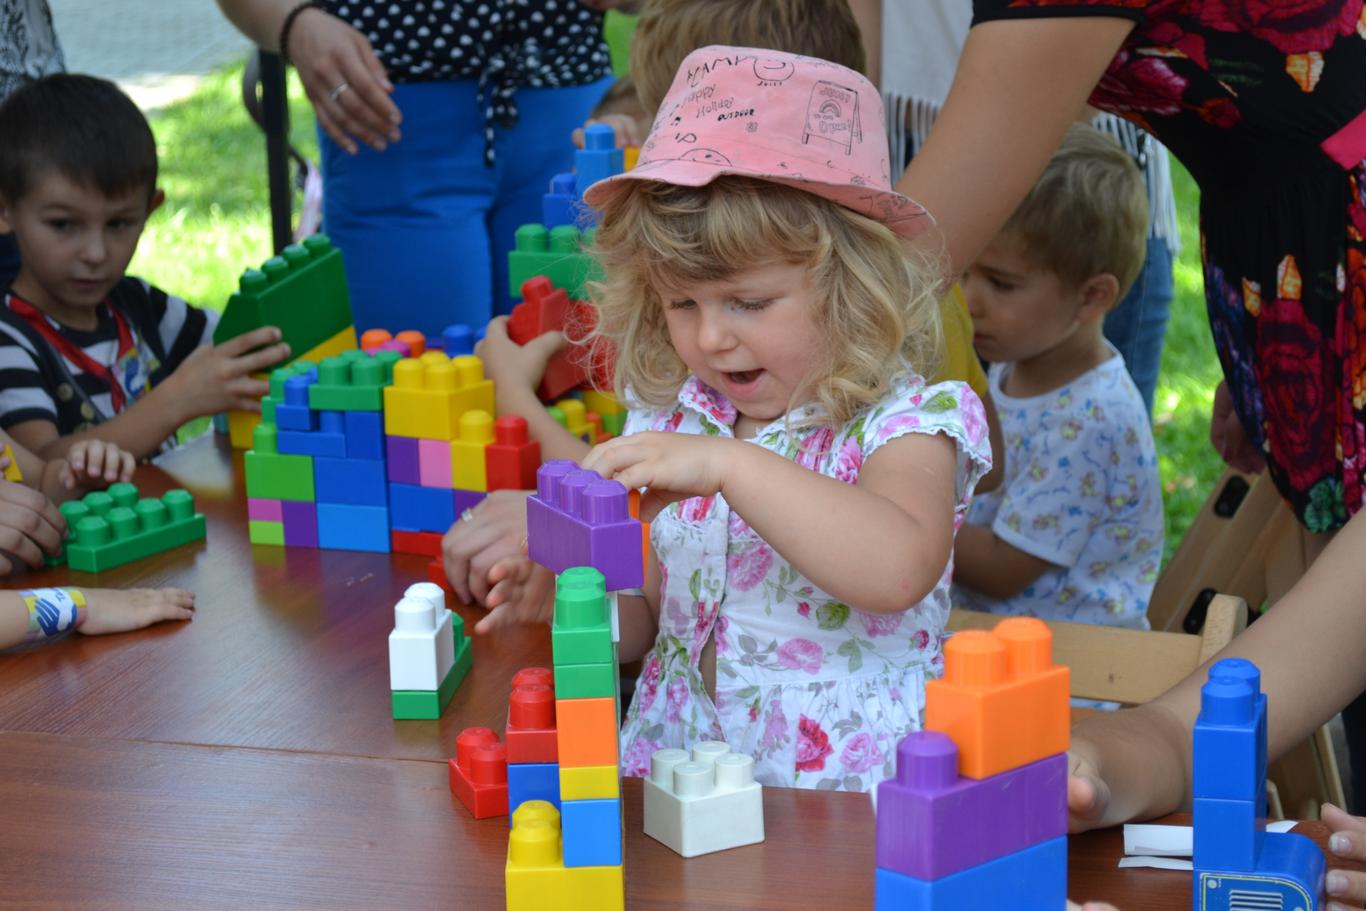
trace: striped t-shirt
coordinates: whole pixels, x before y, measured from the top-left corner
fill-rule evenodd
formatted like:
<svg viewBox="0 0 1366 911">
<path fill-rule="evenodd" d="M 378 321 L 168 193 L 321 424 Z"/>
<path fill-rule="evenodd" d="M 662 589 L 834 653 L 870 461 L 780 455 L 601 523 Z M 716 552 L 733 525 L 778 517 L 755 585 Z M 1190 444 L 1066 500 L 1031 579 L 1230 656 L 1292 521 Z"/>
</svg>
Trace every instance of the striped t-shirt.
<svg viewBox="0 0 1366 911">
<path fill-rule="evenodd" d="M 191 306 L 140 279 L 126 276 L 112 289 L 95 330 L 76 330 L 47 319 L 49 325 L 97 364 L 115 368 L 118 351 L 118 327 L 110 308 L 118 310 L 130 328 L 136 353 L 117 366 L 117 378 L 126 397 L 121 410 L 171 375 L 198 346 L 210 343 L 219 316 Z M 11 307 L 13 295 L 6 290 L 0 310 L 0 429 L 36 420 L 53 422 L 61 436 L 83 431 L 116 415 L 109 382 L 73 364 Z M 173 436 L 162 448 L 175 445 Z"/>
</svg>

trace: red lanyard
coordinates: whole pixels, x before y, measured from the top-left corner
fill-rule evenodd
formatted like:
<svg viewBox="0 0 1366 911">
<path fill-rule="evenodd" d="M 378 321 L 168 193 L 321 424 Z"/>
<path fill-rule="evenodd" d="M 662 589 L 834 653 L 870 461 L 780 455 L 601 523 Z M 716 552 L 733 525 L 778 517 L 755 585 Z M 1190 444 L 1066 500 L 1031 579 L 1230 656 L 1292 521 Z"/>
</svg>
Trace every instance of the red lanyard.
<svg viewBox="0 0 1366 911">
<path fill-rule="evenodd" d="M 116 414 L 122 410 L 127 396 L 114 371 L 90 357 L 85 351 L 52 327 L 48 319 L 37 309 L 11 292 L 8 301 L 11 310 L 26 321 L 69 362 L 81 371 L 95 376 L 106 383 L 109 387 L 113 409 Z M 116 325 L 118 337 L 118 346 L 114 364 L 119 363 L 134 347 L 132 334 L 123 315 L 106 301 L 106 305 Z"/>
</svg>

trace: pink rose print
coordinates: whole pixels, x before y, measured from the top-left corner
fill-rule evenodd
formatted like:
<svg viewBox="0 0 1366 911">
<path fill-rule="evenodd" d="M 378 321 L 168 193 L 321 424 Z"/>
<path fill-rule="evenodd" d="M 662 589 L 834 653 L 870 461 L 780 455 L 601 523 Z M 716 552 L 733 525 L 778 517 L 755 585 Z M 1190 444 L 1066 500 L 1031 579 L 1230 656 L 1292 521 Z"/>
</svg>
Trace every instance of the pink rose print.
<svg viewBox="0 0 1366 911">
<path fill-rule="evenodd" d="M 1122 50 L 1114 59 L 1096 89 L 1093 98 L 1107 101 L 1106 109 L 1152 113 L 1168 116 L 1176 115 L 1181 109 L 1181 99 L 1188 81 L 1180 76 L 1162 59 L 1145 56 L 1135 56 L 1130 50 Z"/>
<path fill-rule="evenodd" d="M 1251 34 L 1270 43 L 1283 53 L 1294 54 L 1326 50 L 1340 37 L 1352 34 L 1355 30 L 1362 6 L 1360 2 L 1341 0 L 1327 4 L 1321 0 L 1205 0 L 1196 6 L 1195 15 L 1196 21 L 1221 31 Z"/>
<path fill-rule="evenodd" d="M 817 643 L 806 639 L 792 639 L 777 648 L 776 655 L 778 664 L 782 667 L 814 674 L 820 669 L 823 659 L 823 647 Z"/>
<path fill-rule="evenodd" d="M 695 606 L 695 616 L 693 644 L 690 650 L 692 656 L 699 655 L 711 628 L 711 619 L 719 609 L 719 602 L 713 602 L 709 609 L 705 602 L 698 602 Z"/>
<path fill-rule="evenodd" d="M 683 501 L 680 507 L 680 516 L 686 521 L 699 523 L 707 519 L 713 508 L 715 496 L 695 497 Z"/>
<path fill-rule="evenodd" d="M 856 735 L 847 741 L 840 755 L 840 763 L 847 770 L 854 773 L 860 774 L 865 772 L 882 762 L 883 756 L 875 740 L 869 733 L 864 732 Z"/>
<path fill-rule="evenodd" d="M 732 538 L 739 538 L 748 534 L 750 529 L 747 523 L 740 517 L 738 513 L 732 512 L 728 520 L 728 535 Z"/>
<path fill-rule="evenodd" d="M 877 442 L 884 442 L 902 433 L 919 427 L 921 423 L 919 417 L 912 415 L 898 415 L 885 422 L 879 429 L 876 436 Z"/>
<path fill-rule="evenodd" d="M 756 539 L 728 555 L 727 564 L 727 588 L 743 592 L 752 590 L 762 582 L 773 565 L 773 551 L 761 541 Z"/>
<path fill-rule="evenodd" d="M 677 431 L 682 422 L 684 416 L 682 412 L 676 411 L 655 422 L 657 423 L 651 429 L 662 432 L 673 432 Z"/>
<path fill-rule="evenodd" d="M 801 602 L 798 604 L 797 613 L 804 618 L 809 618 L 811 610 L 810 604 L 806 602 Z"/>
<path fill-rule="evenodd" d="M 834 752 L 830 745 L 828 736 L 814 720 L 802 715 L 799 720 L 796 756 L 796 767 L 798 771 L 819 771 L 825 768 L 825 759 Z"/>
<path fill-rule="evenodd" d="M 972 446 L 979 445 L 987 433 L 987 426 L 984 408 L 979 398 L 975 395 L 965 395 L 960 400 L 960 414 L 967 439 Z"/>
<path fill-rule="evenodd" d="M 930 637 L 928 631 L 924 629 L 920 629 L 915 632 L 912 637 L 912 642 L 915 648 L 919 650 L 924 650 L 929 647 L 930 641 Z"/>
<path fill-rule="evenodd" d="M 682 709 L 687 701 L 688 693 L 688 684 L 680 677 L 675 677 L 668 683 L 667 692 L 666 720 L 670 722 L 677 722 L 680 718 Z"/>
<path fill-rule="evenodd" d="M 649 774 L 652 754 L 661 748 L 661 744 L 643 739 L 635 739 L 627 749 L 621 760 L 622 774 L 628 777 L 644 777 Z"/>
<path fill-rule="evenodd" d="M 661 679 L 662 669 L 659 659 L 656 653 L 652 651 L 647 657 L 641 674 L 640 683 L 635 699 L 638 708 L 637 712 L 643 713 L 649 710 L 656 696 Z"/>
<path fill-rule="evenodd" d="M 729 653 L 730 647 L 726 634 L 728 629 L 729 623 L 728 618 L 724 616 L 719 616 L 716 621 L 714 634 L 716 642 L 717 655 L 725 655 Z"/>
<path fill-rule="evenodd" d="M 862 465 L 863 455 L 856 438 L 849 438 L 841 449 L 835 466 L 834 475 L 837 480 L 849 484 L 856 483 Z"/>
<path fill-rule="evenodd" d="M 834 431 L 827 427 L 823 427 L 808 435 L 802 440 L 795 460 L 798 465 L 813 470 L 819 470 L 820 461 L 831 448 L 834 438 Z"/>
<path fill-rule="evenodd" d="M 757 702 L 751 704 L 748 711 L 749 719 L 752 723 L 757 720 L 759 712 L 759 707 Z"/>
<path fill-rule="evenodd" d="M 761 752 L 771 752 L 784 745 L 788 739 L 789 724 L 783 711 L 780 699 L 774 698 L 770 703 L 767 710 L 764 730 L 759 747 Z"/>
<path fill-rule="evenodd" d="M 903 618 L 903 614 L 870 614 L 859 612 L 858 616 L 868 637 L 875 638 L 894 634 L 900 628 Z"/>
</svg>

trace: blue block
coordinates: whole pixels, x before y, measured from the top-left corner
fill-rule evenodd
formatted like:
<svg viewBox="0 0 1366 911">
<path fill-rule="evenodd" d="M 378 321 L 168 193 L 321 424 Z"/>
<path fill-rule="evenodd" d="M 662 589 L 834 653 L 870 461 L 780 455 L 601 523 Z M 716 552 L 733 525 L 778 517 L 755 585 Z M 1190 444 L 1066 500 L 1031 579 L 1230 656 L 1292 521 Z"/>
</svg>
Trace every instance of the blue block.
<svg viewBox="0 0 1366 911">
<path fill-rule="evenodd" d="M 624 150 L 615 147 L 615 131 L 607 124 L 596 124 L 585 128 L 585 147 L 575 151 L 576 188 L 579 195 L 596 181 L 621 173 L 624 169 Z"/>
<path fill-rule="evenodd" d="M 454 499 L 451 490 L 435 488 L 425 488 L 417 485 L 389 483 L 389 499 L 392 527 L 397 530 L 446 532 L 455 521 Z"/>
<path fill-rule="evenodd" d="M 315 498 L 317 502 L 350 505 L 388 507 L 388 485 L 385 475 L 385 466 L 383 461 L 316 457 L 314 463 Z"/>
<path fill-rule="evenodd" d="M 277 450 L 281 454 L 344 458 L 346 453 L 345 434 L 337 434 L 280 430 L 277 434 Z"/>
<path fill-rule="evenodd" d="M 875 911 L 1001 911 L 1058 911 L 1066 906 L 1067 880 L 1067 837 L 1062 836 L 937 880 L 921 880 L 879 867 L 875 874 Z"/>
<path fill-rule="evenodd" d="M 274 420 L 279 431 L 312 432 L 318 430 L 317 413 L 311 410 L 306 404 L 301 406 L 280 402 L 275 405 L 274 412 Z"/>
<path fill-rule="evenodd" d="M 581 204 L 576 189 L 575 175 L 570 173 L 555 174 L 550 183 L 550 191 L 543 195 L 543 216 L 542 221 L 547 230 L 563 225 L 575 225 L 579 208 Z"/>
<path fill-rule="evenodd" d="M 1258 816 L 1265 816 L 1267 697 L 1259 692 L 1260 676 L 1255 666 L 1242 659 L 1226 659 L 1211 666 L 1208 680 L 1202 688 L 1202 707 L 1193 732 L 1193 797 L 1255 803 Z"/>
<path fill-rule="evenodd" d="M 474 347 L 477 340 L 475 333 L 468 325 L 460 324 L 454 324 L 445 328 L 442 333 L 441 344 L 442 349 L 448 357 L 454 357 L 460 355 L 469 355 L 474 353 Z M 478 337 L 482 339 L 482 330 Z"/>
<path fill-rule="evenodd" d="M 1265 835 L 1265 820 L 1257 815 L 1256 806 L 1253 802 L 1195 798 L 1193 802 L 1193 863 L 1200 868 L 1227 870 L 1251 870 L 1255 868 L 1261 845 Z"/>
<path fill-rule="evenodd" d="M 544 800 L 553 803 L 557 808 L 561 806 L 559 790 L 559 763 L 509 763 L 507 776 L 510 826 L 512 813 L 524 802 L 530 800 Z"/>
<path fill-rule="evenodd" d="M 1312 840 L 1294 833 L 1265 833 L 1260 860 L 1253 871 L 1218 871 L 1196 866 L 1193 881 L 1193 908 L 1197 911 L 1238 911 L 1242 909 L 1301 909 L 1315 911 L 1323 906 L 1323 892 L 1326 867 L 1324 854 Z"/>
<path fill-rule="evenodd" d="M 318 547 L 325 549 L 353 550 L 384 553 L 390 551 L 389 511 L 382 507 L 317 503 Z"/>
<path fill-rule="evenodd" d="M 613 866 L 622 864 L 622 824 L 620 798 L 562 801 L 560 808 L 565 867 Z"/>
<path fill-rule="evenodd" d="M 346 458 L 384 461 L 386 459 L 382 412 L 351 411 L 344 413 L 344 431 L 346 439 Z"/>
</svg>

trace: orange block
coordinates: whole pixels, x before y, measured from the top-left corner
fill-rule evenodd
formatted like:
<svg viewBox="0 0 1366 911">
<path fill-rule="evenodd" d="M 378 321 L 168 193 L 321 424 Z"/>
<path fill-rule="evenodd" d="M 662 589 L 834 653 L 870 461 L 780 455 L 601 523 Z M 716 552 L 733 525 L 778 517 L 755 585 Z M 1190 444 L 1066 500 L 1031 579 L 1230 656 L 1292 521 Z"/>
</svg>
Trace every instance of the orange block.
<svg viewBox="0 0 1366 911">
<path fill-rule="evenodd" d="M 1051 633 L 1043 622 L 1032 618 L 1011 618 L 1000 622 L 993 632 L 965 631 L 953 635 L 945 645 L 945 672 L 943 678 L 926 684 L 925 729 L 947 733 L 959 748 L 959 773 L 974 780 L 986 778 L 1067 751 L 1069 744 L 1069 670 L 1051 663 Z"/>
<path fill-rule="evenodd" d="M 578 767 L 615 765 L 618 761 L 618 733 L 616 700 L 610 696 L 593 698 L 556 700 L 556 723 L 558 760 L 561 767 Z"/>
</svg>

